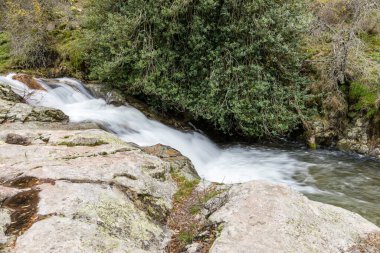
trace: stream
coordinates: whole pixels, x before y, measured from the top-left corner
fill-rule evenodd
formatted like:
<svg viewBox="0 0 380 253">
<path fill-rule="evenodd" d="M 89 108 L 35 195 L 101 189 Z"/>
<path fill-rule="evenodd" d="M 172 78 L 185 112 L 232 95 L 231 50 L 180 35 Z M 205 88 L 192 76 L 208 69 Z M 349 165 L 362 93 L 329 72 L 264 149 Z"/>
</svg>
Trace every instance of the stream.
<svg viewBox="0 0 380 253">
<path fill-rule="evenodd" d="M 175 148 L 190 159 L 201 177 L 209 181 L 224 183 L 238 183 L 253 180 L 264 180 L 276 183 L 286 184 L 308 196 L 310 199 L 342 207 L 360 214 L 380 226 L 380 161 L 355 155 L 329 150 L 318 150 L 312 151 L 297 145 L 252 145 L 240 144 L 218 145 L 201 133 L 195 132 L 182 132 L 150 119 L 133 107 L 127 106 L 117 107 L 109 104 L 103 99 L 93 97 L 78 80 L 68 78 L 52 79 L 40 79 L 36 80 L 48 91 L 32 90 L 20 82 L 13 80 L 11 74 L 7 76 L 0 76 L 0 82 L 10 85 L 15 92 L 24 97 L 29 104 L 56 108 L 61 110 L 70 117 L 71 122 L 93 121 L 101 124 L 107 129 L 126 141 L 135 143 L 141 146 L 148 146 L 160 143 Z"/>
</svg>

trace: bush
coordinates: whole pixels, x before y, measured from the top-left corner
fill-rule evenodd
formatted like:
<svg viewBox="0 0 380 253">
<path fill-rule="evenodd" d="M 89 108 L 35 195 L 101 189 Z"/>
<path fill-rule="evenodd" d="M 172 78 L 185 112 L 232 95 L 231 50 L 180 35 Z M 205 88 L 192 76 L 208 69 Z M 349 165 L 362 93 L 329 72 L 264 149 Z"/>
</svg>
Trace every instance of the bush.
<svg viewBox="0 0 380 253">
<path fill-rule="evenodd" d="M 47 25 L 51 19 L 51 14 L 52 2 L 48 0 L 39 0 L 25 1 L 21 0 L 13 1 L 7 0 L 9 1 L 5 1 L 5 14 L 3 20 L 6 31 L 10 34 L 12 60 L 17 67 L 27 68 L 46 67 L 52 64 L 56 55 L 54 51 L 51 47 L 51 39 L 48 35 Z"/>
<path fill-rule="evenodd" d="M 350 95 L 350 90 L 355 90 L 358 82 L 363 87 L 369 90 L 373 90 L 378 85 L 380 74 L 378 42 L 379 37 L 378 32 L 380 28 L 379 24 L 380 16 L 378 0 L 336 0 L 332 1 L 314 1 L 314 5 L 311 8 L 315 17 L 312 27 L 310 35 L 307 39 L 307 49 L 309 53 L 309 68 L 314 76 L 313 89 L 315 94 L 319 94 L 322 98 L 320 103 L 324 114 L 337 126 L 341 125 L 342 119 L 346 117 L 350 109 L 347 99 Z M 356 108 L 366 106 L 368 108 L 360 108 L 369 112 L 366 116 L 373 116 L 373 104 L 367 102 L 354 106 Z"/>
<path fill-rule="evenodd" d="M 371 118 L 372 116 L 376 115 L 379 111 L 377 107 L 378 100 L 380 99 L 380 87 L 378 86 L 371 87 L 357 82 L 353 82 L 350 86 L 350 92 L 349 90 L 350 99 L 354 101 L 354 109 L 360 111 L 364 110 L 367 113 L 367 117 Z"/>
<path fill-rule="evenodd" d="M 287 0 L 203 0 L 199 1 L 179 0 L 144 1 L 140 0 L 92 0 L 87 18 L 86 32 L 88 41 L 92 46 L 89 55 L 92 78 L 108 82 L 126 91 L 158 99 L 162 104 L 156 106 L 166 106 L 191 113 L 194 117 L 204 119 L 227 132 L 238 132 L 245 135 L 257 137 L 281 135 L 293 129 L 299 122 L 298 112 L 302 111 L 305 97 L 303 93 L 305 81 L 300 75 L 300 65 L 303 59 L 299 49 L 301 35 L 305 30 L 308 19 L 305 13 L 306 8 L 303 1 Z"/>
<path fill-rule="evenodd" d="M 10 64 L 10 52 L 9 37 L 6 33 L 0 32 L 0 72 L 1 72 L 8 68 Z"/>
</svg>

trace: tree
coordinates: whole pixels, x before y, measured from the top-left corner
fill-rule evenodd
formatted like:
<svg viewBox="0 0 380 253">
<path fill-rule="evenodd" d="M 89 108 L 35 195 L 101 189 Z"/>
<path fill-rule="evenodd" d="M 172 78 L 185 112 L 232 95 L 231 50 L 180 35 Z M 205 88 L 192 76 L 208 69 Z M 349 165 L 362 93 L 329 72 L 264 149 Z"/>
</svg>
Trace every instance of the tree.
<svg viewBox="0 0 380 253">
<path fill-rule="evenodd" d="M 164 106 L 190 112 L 195 117 L 204 119 L 227 132 L 235 132 L 252 137 L 275 136 L 282 135 L 294 129 L 299 123 L 299 111 L 304 109 L 304 98 L 305 80 L 300 74 L 300 66 L 303 60 L 299 44 L 301 37 L 307 26 L 308 18 L 304 1 L 286 0 L 181 0 L 171 1 L 167 0 L 153 1 L 134 0 L 128 1 L 92 0 L 87 22 L 87 35 L 89 41 L 93 46 L 89 54 L 90 58 L 92 78 L 106 81 L 126 91 L 159 99 Z"/>
</svg>

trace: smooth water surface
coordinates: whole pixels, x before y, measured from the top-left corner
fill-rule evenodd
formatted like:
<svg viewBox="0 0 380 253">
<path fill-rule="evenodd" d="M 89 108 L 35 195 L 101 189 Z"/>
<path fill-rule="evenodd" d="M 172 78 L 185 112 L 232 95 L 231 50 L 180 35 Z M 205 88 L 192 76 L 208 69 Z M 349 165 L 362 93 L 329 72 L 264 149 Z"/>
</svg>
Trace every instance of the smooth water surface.
<svg viewBox="0 0 380 253">
<path fill-rule="evenodd" d="M 274 147 L 236 144 L 220 147 L 205 136 L 196 132 L 182 132 L 145 117 L 141 112 L 132 107 L 125 106 L 117 107 L 107 104 L 103 99 L 95 98 L 88 92 L 80 82 L 74 79 L 65 78 L 50 80 L 37 80 L 47 91 L 30 90 L 22 83 L 12 79 L 12 75 L 0 77 L 0 82 L 10 85 L 18 93 L 24 96 L 28 103 L 60 109 L 69 116 L 71 122 L 92 121 L 97 122 L 126 141 L 135 143 L 141 146 L 154 145 L 159 143 L 173 147 L 191 159 L 200 176 L 210 181 L 229 183 L 235 183 L 253 180 L 265 180 L 276 183 L 284 183 L 305 194 L 311 199 L 340 206 L 358 213 L 370 220 L 380 225 L 380 161 L 328 150 L 311 151 L 298 147 L 290 146 Z"/>
</svg>

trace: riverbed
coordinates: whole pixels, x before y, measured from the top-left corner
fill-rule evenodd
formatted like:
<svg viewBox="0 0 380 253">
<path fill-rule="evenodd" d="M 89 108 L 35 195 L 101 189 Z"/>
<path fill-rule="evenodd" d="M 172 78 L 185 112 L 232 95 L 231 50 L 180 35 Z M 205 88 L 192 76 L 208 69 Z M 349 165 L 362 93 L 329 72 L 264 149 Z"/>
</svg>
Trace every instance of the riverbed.
<svg viewBox="0 0 380 253">
<path fill-rule="evenodd" d="M 155 145 L 159 143 L 170 146 L 178 150 L 192 161 L 199 175 L 206 180 L 216 182 L 229 184 L 245 182 L 253 180 L 263 180 L 278 183 L 286 184 L 303 193 L 310 199 L 342 207 L 360 214 L 380 226 L 380 161 L 352 154 L 348 154 L 332 150 L 321 150 L 311 151 L 299 145 L 250 145 L 239 143 L 218 145 L 202 133 L 192 131 L 186 132 L 180 131 L 148 118 L 140 111 L 130 106 L 116 106 L 107 104 L 105 100 L 95 97 L 88 92 L 83 84 L 77 80 L 68 78 L 44 80 L 37 80 L 45 90 L 31 90 L 22 83 L 12 79 L 12 75 L 0 77 L 0 82 L 8 84 L 30 104 L 56 108 L 61 110 L 70 117 L 70 121 L 75 122 L 92 121 L 100 124 L 126 141 L 135 143 L 141 146 Z"/>
</svg>

